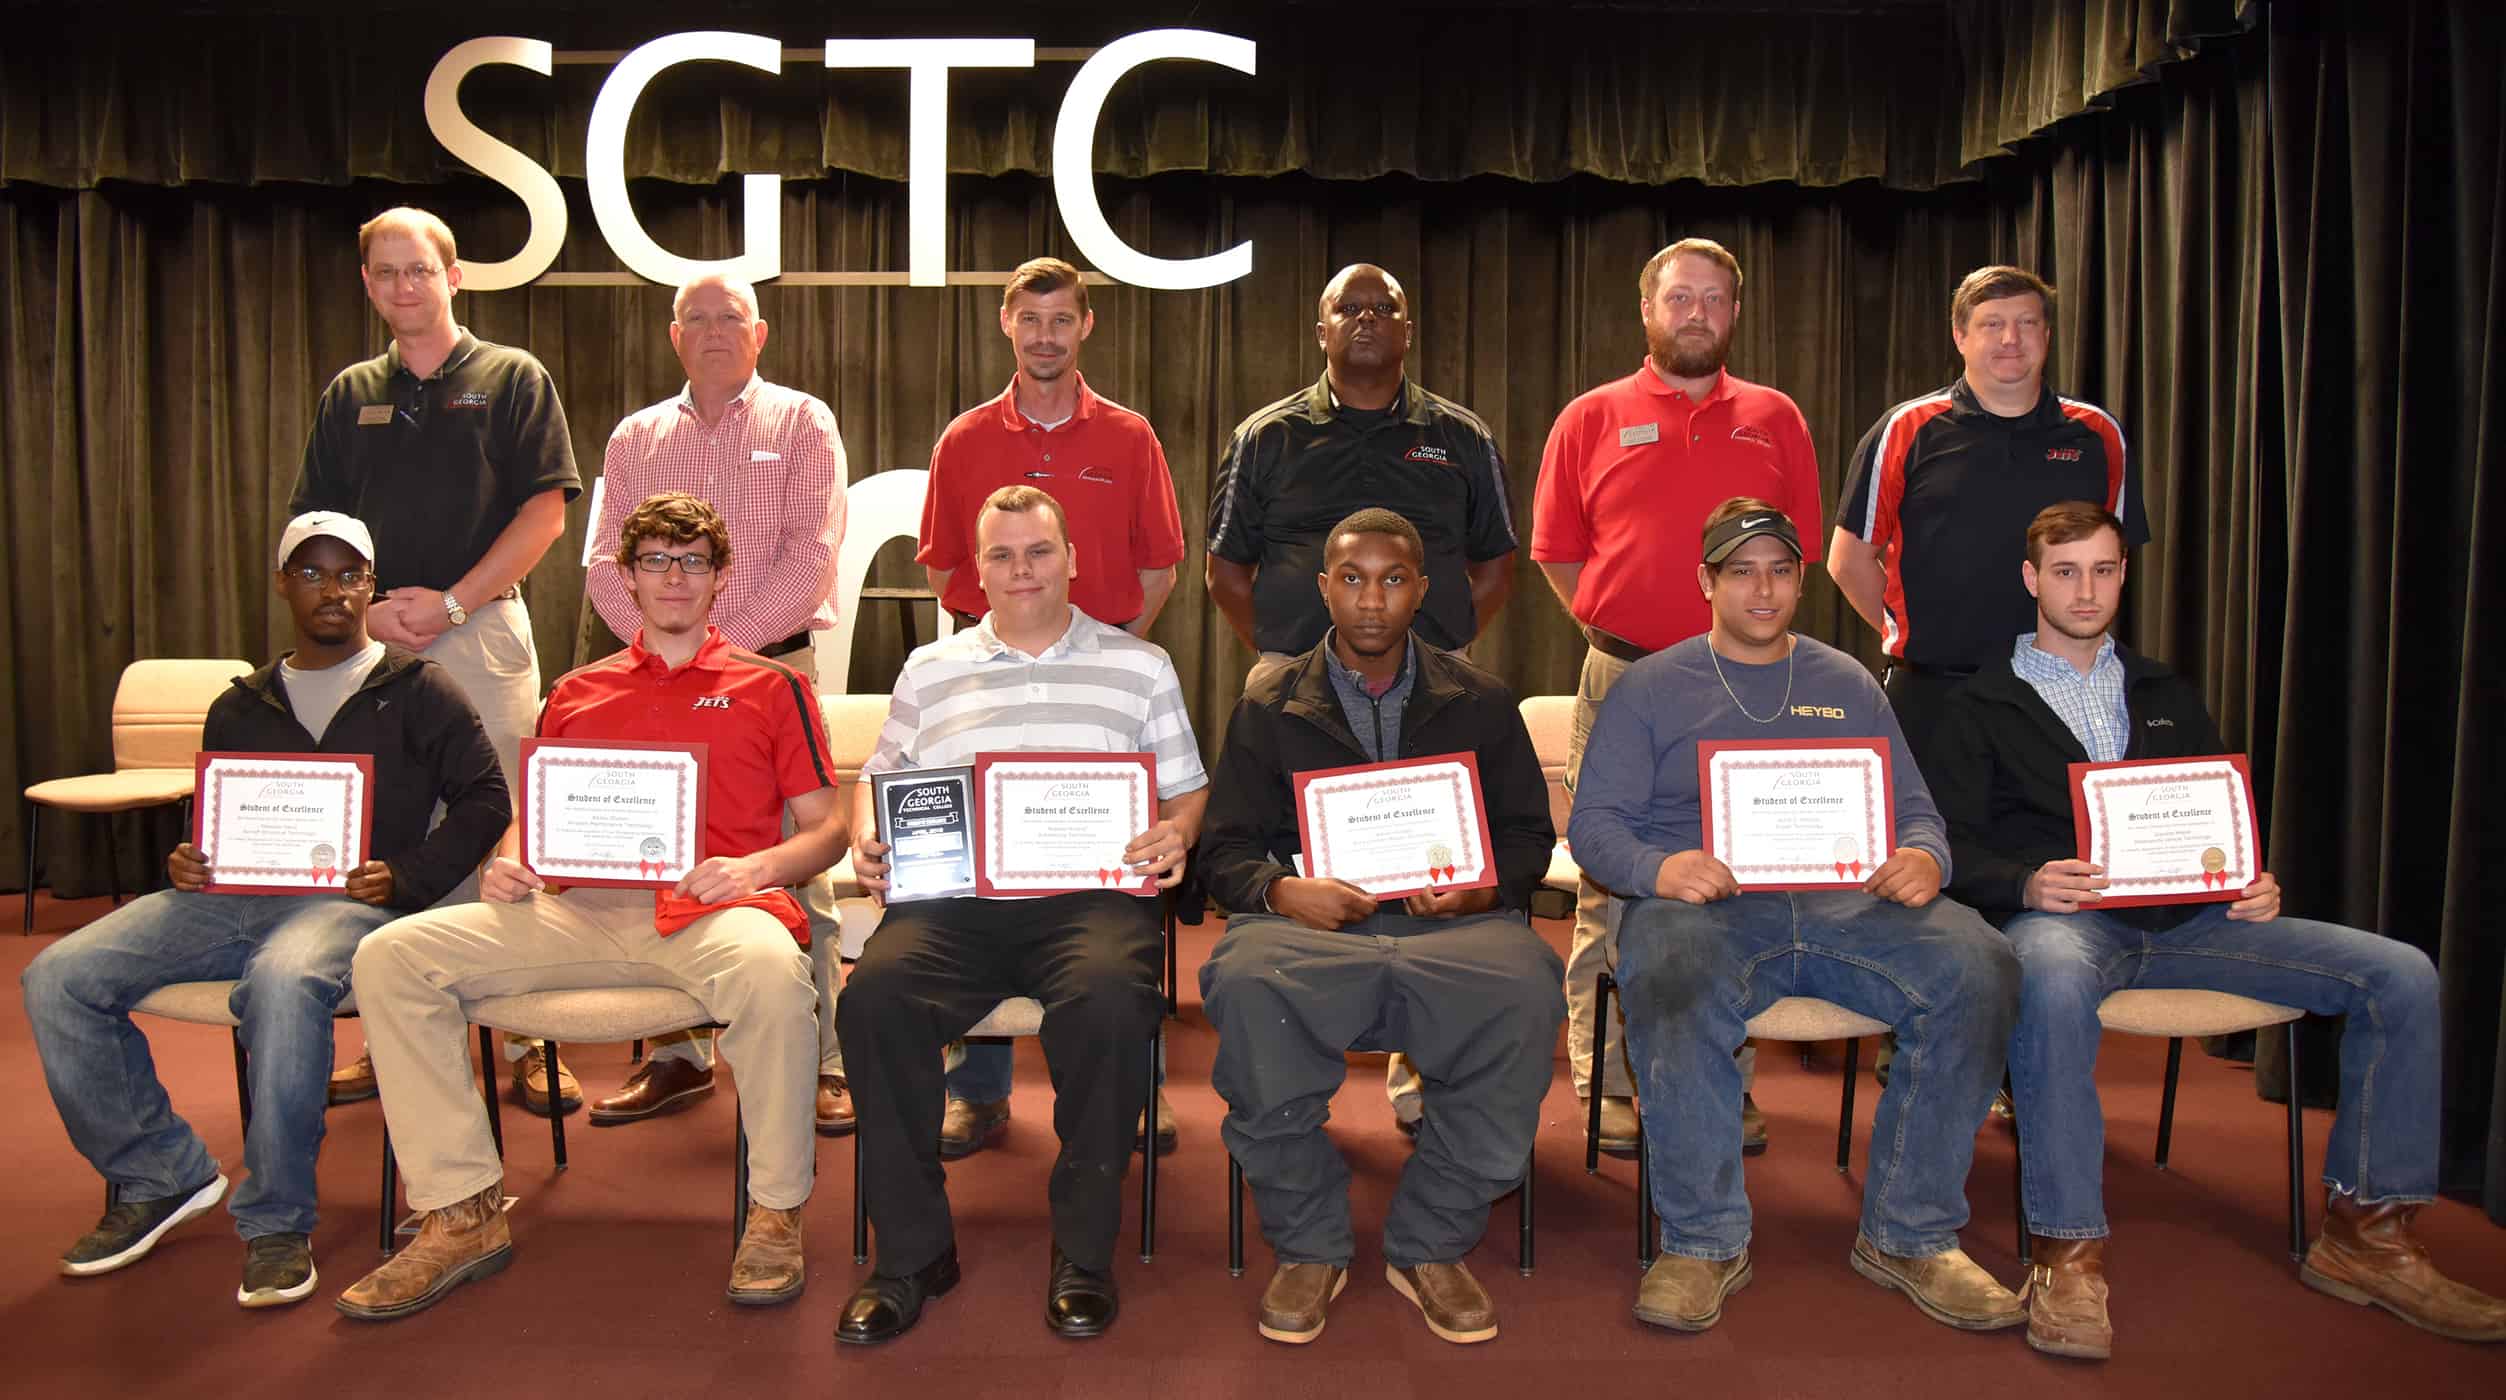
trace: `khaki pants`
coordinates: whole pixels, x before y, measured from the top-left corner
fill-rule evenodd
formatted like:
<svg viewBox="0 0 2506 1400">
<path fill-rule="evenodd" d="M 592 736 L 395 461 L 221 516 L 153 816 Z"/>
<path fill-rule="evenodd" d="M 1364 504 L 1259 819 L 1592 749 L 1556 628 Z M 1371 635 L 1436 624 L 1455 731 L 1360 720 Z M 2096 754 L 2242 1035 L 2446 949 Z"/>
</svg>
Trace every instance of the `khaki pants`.
<svg viewBox="0 0 2506 1400">
<path fill-rule="evenodd" d="M 426 1211 L 456 1203 L 499 1181 L 504 1174 L 470 1070 L 465 1000 L 539 990 L 661 985 L 684 990 L 727 1027 L 721 1034 L 724 1053 L 739 1067 L 740 1108 L 748 1129 L 751 1198 L 769 1209 L 797 1209 L 811 1194 L 817 1033 L 810 961 L 778 919 L 756 909 L 734 908 L 707 915 L 665 939 L 653 929 L 653 895 L 643 890 L 576 889 L 510 904 L 480 903 L 411 915 L 374 932 L 360 945 L 351 976 L 411 1207 Z"/>
</svg>

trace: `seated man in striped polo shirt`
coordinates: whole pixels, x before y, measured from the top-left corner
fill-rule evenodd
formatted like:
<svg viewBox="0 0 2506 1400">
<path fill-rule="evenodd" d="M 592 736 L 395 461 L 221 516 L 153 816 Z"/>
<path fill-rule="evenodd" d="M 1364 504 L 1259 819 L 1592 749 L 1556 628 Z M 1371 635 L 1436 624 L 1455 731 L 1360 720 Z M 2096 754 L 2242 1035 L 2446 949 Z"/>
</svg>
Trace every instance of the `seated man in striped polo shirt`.
<svg viewBox="0 0 2506 1400">
<path fill-rule="evenodd" d="M 953 1288 L 961 1275 L 939 1158 L 944 1048 L 1007 996 L 1031 996 L 1044 1004 L 1043 1044 L 1053 1078 L 1061 1146 L 1050 1187 L 1054 1242 L 1045 1312 L 1048 1326 L 1065 1337 L 1098 1336 L 1118 1311 L 1111 1261 L 1151 1036 L 1163 1012 L 1161 927 L 1155 901 L 1110 890 L 1011 899 L 967 896 L 916 901 L 889 909 L 846 985 L 839 1035 L 851 1079 L 878 1264 L 841 1314 L 836 1340 L 866 1345 L 899 1336 L 917 1322 L 924 1302 Z M 863 775 L 971 763 L 979 752 L 1023 750 L 1154 754 L 1161 814 L 1123 853 L 1129 869 L 1171 888 L 1199 829 L 1208 786 L 1174 667 L 1160 647 L 1090 618 L 1069 601 L 1071 582 L 1088 564 L 1070 544 L 1060 503 L 1037 488 L 1015 484 L 992 492 L 975 519 L 975 564 L 990 610 L 979 626 L 914 651 L 899 674 L 888 719 Z M 867 891 L 884 895 L 888 866 L 866 781 L 854 795 L 853 871 Z"/>
</svg>

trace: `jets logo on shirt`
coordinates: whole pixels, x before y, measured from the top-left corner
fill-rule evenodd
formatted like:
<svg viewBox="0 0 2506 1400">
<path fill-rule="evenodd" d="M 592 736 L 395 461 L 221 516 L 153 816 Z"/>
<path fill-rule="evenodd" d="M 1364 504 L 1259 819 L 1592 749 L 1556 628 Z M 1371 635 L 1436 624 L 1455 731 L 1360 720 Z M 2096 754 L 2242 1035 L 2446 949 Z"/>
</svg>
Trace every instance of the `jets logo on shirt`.
<svg viewBox="0 0 2506 1400">
<path fill-rule="evenodd" d="M 2074 462 L 2081 461 L 2083 456 L 2082 450 L 2077 448 L 2051 448 L 2046 451 L 2046 461 Z"/>
<path fill-rule="evenodd" d="M 1450 453 L 1445 449 L 1433 446 L 1423 445 L 1411 448 L 1405 455 L 1406 460 L 1450 466 L 1452 462 Z"/>
<path fill-rule="evenodd" d="M 731 707 L 731 699 L 728 695 L 697 697 L 690 708 L 694 710 L 717 709 L 728 711 Z"/>
<path fill-rule="evenodd" d="M 1730 438 L 1735 441 L 1746 442 L 1772 450 L 1776 445 L 1772 435 L 1756 425 L 1743 424 L 1733 428 L 1730 433 Z"/>
</svg>

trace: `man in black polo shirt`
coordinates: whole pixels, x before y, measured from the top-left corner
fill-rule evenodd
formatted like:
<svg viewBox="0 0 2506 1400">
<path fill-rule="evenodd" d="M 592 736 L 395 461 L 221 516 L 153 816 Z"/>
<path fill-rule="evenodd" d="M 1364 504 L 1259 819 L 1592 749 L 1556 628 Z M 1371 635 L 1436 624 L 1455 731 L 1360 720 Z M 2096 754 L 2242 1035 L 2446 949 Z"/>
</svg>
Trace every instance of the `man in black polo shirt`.
<svg viewBox="0 0 2506 1400">
<path fill-rule="evenodd" d="M 547 372 L 528 351 L 480 341 L 454 321 L 451 302 L 463 279 L 452 233 L 440 219 L 420 209 L 390 208 L 359 229 L 361 275 L 368 299 L 393 334 L 386 353 L 341 370 L 320 398 L 289 513 L 329 509 L 368 521 L 379 549 L 379 588 L 366 617 L 373 638 L 420 653 L 443 667 L 478 712 L 506 773 L 515 773 L 520 741 L 535 725 L 541 687 L 530 621 L 517 586 L 565 530 L 565 504 L 582 489 L 561 405 Z M 560 1067 L 553 1087 L 534 1046 L 509 1043 L 518 1089 L 528 1107 L 548 1112 L 552 1086 L 568 1108 L 581 1096 Z M 333 1103 L 375 1094 L 371 1063 L 362 1059 L 333 1076 Z M 464 882 L 456 897 L 471 898 L 474 882 Z"/>
<path fill-rule="evenodd" d="M 2094 404 L 2062 397 L 2046 386 L 2043 373 L 2054 314 L 2055 293 L 2040 277 L 2017 267 L 1987 266 L 1968 274 L 1953 296 L 1950 327 L 1965 370 L 1949 387 L 1893 406 L 1868 430 L 1855 451 L 1828 552 L 1827 568 L 1857 613 L 1881 635 L 1889 663 L 1885 687 L 1915 759 L 1927 772 L 1935 760 L 1940 715 L 1947 693 L 1980 666 L 2007 656 L 2011 637 L 2031 628 L 2035 604 L 2019 580 L 2024 532 L 2040 510 L 2059 501 L 2095 500 L 2123 520 L 2127 547 L 2149 539 L 2138 473 L 2116 419 Z"/>
<path fill-rule="evenodd" d="M 1315 336 L 1327 359 L 1321 380 L 1257 411 L 1238 426 L 1221 463 L 1210 509 L 1205 577 L 1211 597 L 1238 636 L 1269 659 L 1302 655 L 1320 644 L 1332 621 L 1315 583 L 1333 525 L 1369 506 L 1392 510 L 1412 523 L 1424 541 L 1428 592 L 1412 623 L 1419 636 L 1444 651 L 1466 649 L 1511 595 L 1516 544 L 1503 459 L 1487 426 L 1471 411 L 1406 379 L 1403 369 L 1413 333 L 1406 294 L 1388 271 L 1360 262 L 1336 273 L 1319 298 Z M 1416 1079 L 1395 1054 L 1386 1085 L 1404 1130 L 1415 1134 L 1421 1113 Z"/>
</svg>

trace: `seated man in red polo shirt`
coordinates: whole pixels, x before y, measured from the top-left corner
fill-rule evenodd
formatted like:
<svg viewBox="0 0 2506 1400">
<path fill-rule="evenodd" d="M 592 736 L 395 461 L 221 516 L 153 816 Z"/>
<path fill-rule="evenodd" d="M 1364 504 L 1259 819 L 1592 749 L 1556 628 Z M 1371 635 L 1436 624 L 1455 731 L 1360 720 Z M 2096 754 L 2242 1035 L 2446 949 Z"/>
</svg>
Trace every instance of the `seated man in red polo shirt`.
<svg viewBox="0 0 2506 1400">
<path fill-rule="evenodd" d="M 706 619 L 732 559 L 729 534 L 719 516 L 697 497 L 668 492 L 645 500 L 623 524 L 618 555 L 644 622 L 629 647 L 560 679 L 540 713 L 540 738 L 705 743 L 705 858 L 671 889 L 556 887 L 520 863 L 519 828 L 511 829 L 481 875 L 482 902 L 405 917 L 369 935 L 351 972 L 410 1204 L 425 1214 L 416 1240 L 337 1299 L 343 1314 L 378 1321 L 423 1311 L 457 1285 L 501 1271 L 511 1259 L 511 1238 L 500 1212 L 502 1165 L 469 1071 L 464 1001 L 524 991 L 642 985 L 679 987 L 724 1025 L 719 1048 L 738 1067 L 753 1205 L 725 1295 L 732 1304 L 782 1303 L 804 1288 L 800 1209 L 811 1192 L 818 1040 L 805 914 L 788 890 L 834 863 L 848 839 L 815 695 L 807 678 L 775 661 L 727 645 Z M 780 836 L 787 802 L 796 834 Z"/>
</svg>

